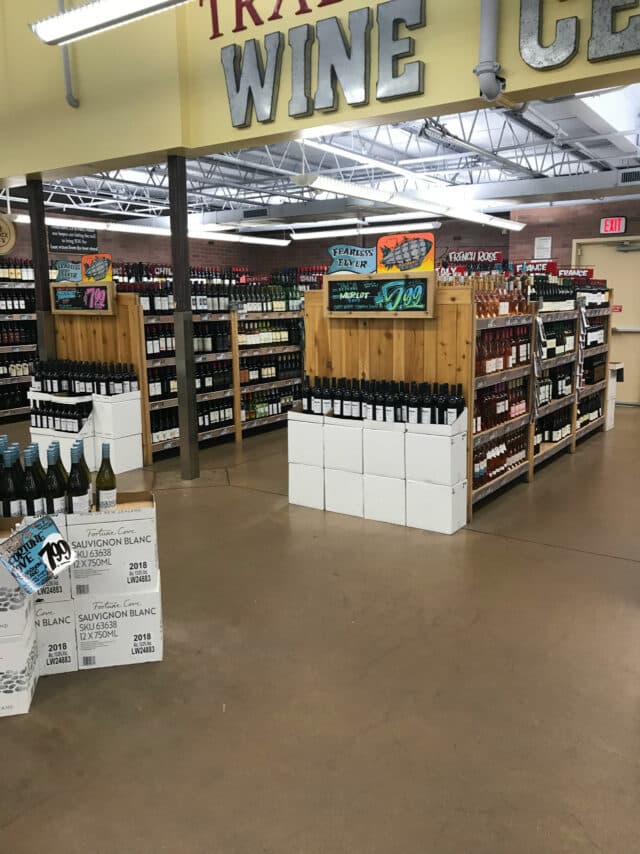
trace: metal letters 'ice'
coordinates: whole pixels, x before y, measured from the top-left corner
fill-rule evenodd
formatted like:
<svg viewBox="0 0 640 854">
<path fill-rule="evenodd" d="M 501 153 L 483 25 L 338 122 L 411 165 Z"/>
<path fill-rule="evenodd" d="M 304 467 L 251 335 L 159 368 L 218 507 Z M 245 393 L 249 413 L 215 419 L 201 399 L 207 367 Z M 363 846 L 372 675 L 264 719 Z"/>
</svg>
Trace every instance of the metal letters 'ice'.
<svg viewBox="0 0 640 854">
<path fill-rule="evenodd" d="M 424 62 L 418 61 L 407 63 L 402 72 L 398 73 L 400 60 L 415 55 L 415 41 L 412 37 L 398 38 L 399 27 L 402 23 L 410 30 L 426 26 L 425 0 L 392 0 L 378 5 L 377 18 L 379 41 L 379 75 L 377 85 L 377 99 L 384 101 L 406 96 L 424 94 Z"/>
<path fill-rule="evenodd" d="M 288 111 L 290 117 L 304 117 L 313 114 L 313 101 L 311 95 L 311 51 L 315 36 L 313 27 L 309 25 L 302 25 L 290 30 L 288 40 L 291 48 L 292 66 L 291 72 L 292 86 L 292 96 L 289 102 Z"/>
<path fill-rule="evenodd" d="M 614 30 L 616 12 L 631 9 L 636 9 L 640 7 L 640 0 L 593 0 L 592 11 L 592 32 L 588 47 L 588 60 L 593 62 L 640 53 L 640 15 L 631 16 L 627 26 L 619 31 Z"/>
<path fill-rule="evenodd" d="M 560 19 L 556 24 L 556 37 L 553 43 L 546 47 L 542 45 L 542 0 L 521 0 L 520 15 L 520 53 L 524 62 L 534 69 L 543 70 L 557 68 L 564 65 L 574 58 L 577 53 L 579 45 L 579 19 L 575 17 Z"/>
<path fill-rule="evenodd" d="M 335 17 L 320 21 L 317 25 L 317 34 L 319 47 L 318 86 L 314 106 L 319 110 L 332 111 L 338 108 L 338 95 L 335 83 L 340 82 L 346 102 L 351 106 L 366 105 L 369 101 L 369 89 L 371 12 L 369 8 L 351 11 L 348 18 L 351 41 L 349 46 L 339 20 Z"/>
<path fill-rule="evenodd" d="M 251 125 L 251 105 L 254 105 L 257 118 L 260 122 L 270 122 L 274 120 L 276 111 L 284 42 L 283 33 L 273 33 L 265 36 L 266 70 L 262 60 L 262 53 L 256 40 L 249 40 L 244 44 L 244 57 L 241 48 L 237 45 L 230 45 L 222 49 L 221 53 L 224 70 L 233 126 L 242 128 Z"/>
</svg>

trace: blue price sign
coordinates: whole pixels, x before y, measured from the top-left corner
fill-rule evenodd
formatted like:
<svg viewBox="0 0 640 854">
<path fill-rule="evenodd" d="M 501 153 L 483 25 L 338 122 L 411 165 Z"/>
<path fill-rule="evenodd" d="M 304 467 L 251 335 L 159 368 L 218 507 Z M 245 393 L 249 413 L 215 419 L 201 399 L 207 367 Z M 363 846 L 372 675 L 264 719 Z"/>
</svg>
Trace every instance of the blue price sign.
<svg viewBox="0 0 640 854">
<path fill-rule="evenodd" d="M 26 594 L 36 594 L 50 581 L 75 562 L 76 556 L 71 547 L 50 517 L 43 516 L 0 544 L 0 562 L 15 579 Z"/>
</svg>

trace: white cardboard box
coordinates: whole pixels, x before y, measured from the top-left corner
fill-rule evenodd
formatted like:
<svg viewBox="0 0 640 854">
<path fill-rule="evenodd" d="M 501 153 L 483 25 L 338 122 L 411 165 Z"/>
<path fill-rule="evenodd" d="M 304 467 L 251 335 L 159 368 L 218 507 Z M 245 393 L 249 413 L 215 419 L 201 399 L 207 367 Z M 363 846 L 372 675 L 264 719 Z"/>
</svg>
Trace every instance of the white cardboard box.
<svg viewBox="0 0 640 854">
<path fill-rule="evenodd" d="M 121 493 L 118 497 L 118 511 L 68 516 L 68 539 L 79 557 L 71 569 L 72 597 L 88 596 L 92 597 L 128 593 L 134 594 L 156 590 L 159 580 L 155 504 L 151 493 Z"/>
<path fill-rule="evenodd" d="M 288 462 L 310 466 L 314 466 L 322 468 L 324 464 L 324 453 L 323 430 L 324 417 L 290 410 L 288 417 Z"/>
<path fill-rule="evenodd" d="M 145 593 L 134 590 L 128 595 L 113 595 L 98 597 L 85 597 L 74 601 L 79 670 L 162 661 L 163 655 L 163 631 L 160 584 L 155 591 Z"/>
<path fill-rule="evenodd" d="M 141 394 L 139 391 L 115 396 L 107 396 L 93 395 L 93 410 L 95 429 L 95 434 L 113 439 L 142 434 Z"/>
<path fill-rule="evenodd" d="M 78 661 L 75 628 L 75 615 L 74 604 L 71 600 L 60 602 L 37 602 L 35 608 L 35 622 L 38 641 L 39 661 L 39 672 L 41 676 L 45 676 L 78 671 Z"/>
<path fill-rule="evenodd" d="M 406 435 L 406 480 L 426 482 L 451 486 L 465 479 L 467 472 L 467 433 L 458 433 L 453 436 L 442 436 L 426 434 L 409 430 Z"/>
<path fill-rule="evenodd" d="M 327 511 L 348 515 L 360 517 L 364 516 L 364 500 L 363 475 L 340 470 L 327 469 L 324 470 L 325 480 L 325 505 Z"/>
<path fill-rule="evenodd" d="M 325 417 L 324 432 L 324 465 L 326 469 L 339 470 L 356 474 L 363 475 L 363 428 L 361 422 L 351 422 Z"/>
<path fill-rule="evenodd" d="M 324 511 L 325 505 L 324 469 L 321 467 L 291 463 L 289 463 L 289 503 Z"/>
<path fill-rule="evenodd" d="M 33 619 L 33 604 L 32 597 L 25 594 L 14 578 L 4 567 L 0 565 L 0 638 L 7 637 L 15 637 L 23 634 Z"/>
<path fill-rule="evenodd" d="M 389 423 L 370 421 L 364 421 L 363 442 L 364 474 L 388 478 L 405 478 L 405 441 L 406 425 L 402 423 Z"/>
<path fill-rule="evenodd" d="M 406 522 L 406 488 L 404 478 L 393 478 L 364 475 L 364 515 L 366 519 L 404 526 Z"/>
<path fill-rule="evenodd" d="M 406 424 L 408 432 L 424 435 L 445 436 L 451 437 L 461 433 L 468 432 L 468 411 L 466 408 L 456 421 L 451 425 Z"/>
<path fill-rule="evenodd" d="M 38 648 L 33 617 L 21 635 L 0 638 L 0 717 L 25 714 L 29 712 L 39 675 L 38 666 Z"/>
<path fill-rule="evenodd" d="M 615 401 L 610 399 L 608 406 L 607 416 L 606 420 L 605 431 L 609 431 L 615 429 Z"/>
<path fill-rule="evenodd" d="M 464 481 L 453 486 L 454 487 L 406 480 L 406 492 L 407 526 L 424 530 L 451 535 L 455 533 L 467 524 L 467 482 Z"/>
<path fill-rule="evenodd" d="M 110 445 L 110 457 L 113 470 L 116 475 L 143 467 L 142 435 L 138 434 L 120 438 L 111 438 L 107 436 L 96 434 L 94 452 L 97 470 L 99 469 L 102 461 L 102 446 L 105 442 Z"/>
<path fill-rule="evenodd" d="M 64 433 L 34 428 L 30 430 L 32 440 L 39 443 L 41 462 L 46 471 L 47 465 L 47 449 L 50 443 L 55 440 L 60 443 L 60 451 L 63 463 L 68 472 L 71 466 L 71 447 L 78 438 L 84 438 L 84 445 L 85 457 L 89 470 L 93 472 L 97 471 L 93 425 L 90 418 L 91 428 L 87 433 L 87 424 L 80 434 L 70 433 Z"/>
</svg>

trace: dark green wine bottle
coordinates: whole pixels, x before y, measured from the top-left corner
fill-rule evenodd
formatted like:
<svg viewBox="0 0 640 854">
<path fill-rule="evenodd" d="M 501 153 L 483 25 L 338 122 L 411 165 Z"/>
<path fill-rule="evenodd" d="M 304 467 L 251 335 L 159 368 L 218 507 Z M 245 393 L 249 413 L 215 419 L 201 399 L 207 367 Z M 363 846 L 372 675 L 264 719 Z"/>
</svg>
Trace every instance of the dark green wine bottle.
<svg viewBox="0 0 640 854">
<path fill-rule="evenodd" d="M 77 445 L 72 447 L 71 452 L 71 463 L 72 463 L 67 486 L 67 492 L 69 500 L 69 512 L 73 514 L 90 512 L 89 495 L 89 486 L 80 459 L 80 449 Z"/>
<path fill-rule="evenodd" d="M 25 471 L 23 491 L 24 509 L 25 515 L 31 517 L 37 517 L 44 515 L 44 505 L 42 492 L 34 472 L 34 453 L 33 449 L 29 448 L 25 450 Z"/>
<path fill-rule="evenodd" d="M 102 463 L 96 479 L 97 510 L 103 512 L 115 510 L 117 505 L 117 496 L 116 477 L 110 462 L 110 446 L 107 442 L 102 445 Z"/>
<path fill-rule="evenodd" d="M 6 449 L 3 453 L 3 461 L 4 465 L 2 473 L 0 476 L 0 499 L 2 503 L 2 514 L 4 518 L 10 518 L 22 515 L 22 502 L 14 479 L 13 464 L 13 449 Z"/>
<path fill-rule="evenodd" d="M 58 470 L 57 462 L 58 458 L 55 447 L 50 447 L 47 452 L 48 469 L 46 474 L 44 490 L 44 494 L 47 514 L 53 514 L 66 513 L 67 509 L 67 498 L 64 483 Z"/>
</svg>

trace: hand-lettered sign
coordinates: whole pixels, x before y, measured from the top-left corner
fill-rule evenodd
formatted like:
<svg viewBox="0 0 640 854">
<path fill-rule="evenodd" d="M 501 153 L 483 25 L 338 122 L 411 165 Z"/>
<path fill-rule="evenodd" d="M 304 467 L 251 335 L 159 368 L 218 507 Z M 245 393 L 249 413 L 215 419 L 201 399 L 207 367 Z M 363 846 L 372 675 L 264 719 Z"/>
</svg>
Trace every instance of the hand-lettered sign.
<svg viewBox="0 0 640 854">
<path fill-rule="evenodd" d="M 85 283 L 55 282 L 51 284 L 52 314 L 73 314 L 111 316 L 116 313 L 116 297 L 114 284 L 110 282 L 99 284 Z"/>
<path fill-rule="evenodd" d="M 435 274 L 423 275 L 413 273 L 404 277 L 391 275 L 360 276 L 349 278 L 334 276 L 325 277 L 326 299 L 326 308 L 328 316 L 341 317 L 348 315 L 361 318 L 383 318 L 388 317 L 425 318 L 432 317 L 435 300 Z"/>
<path fill-rule="evenodd" d="M 377 246 L 377 268 L 379 273 L 410 272 L 433 272 L 435 268 L 435 239 L 433 233 L 429 232 L 422 233 L 409 233 L 388 235 L 379 239 Z"/>
<path fill-rule="evenodd" d="M 359 274 L 364 274 L 375 273 L 377 264 L 376 257 L 376 247 L 359 247 L 347 244 L 337 244 L 329 247 L 329 252 L 332 262 L 328 272 L 331 274 L 342 272 L 351 272 Z"/>
</svg>

